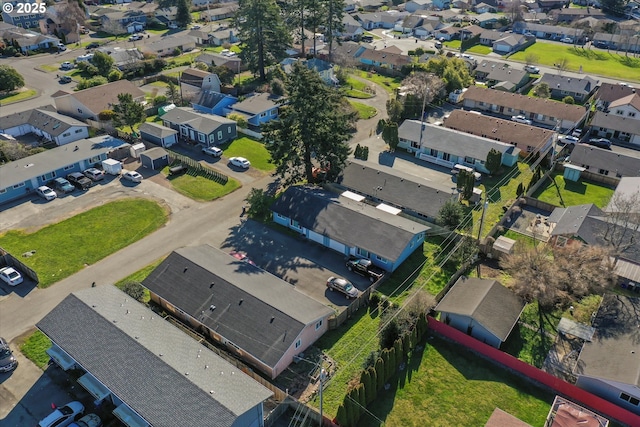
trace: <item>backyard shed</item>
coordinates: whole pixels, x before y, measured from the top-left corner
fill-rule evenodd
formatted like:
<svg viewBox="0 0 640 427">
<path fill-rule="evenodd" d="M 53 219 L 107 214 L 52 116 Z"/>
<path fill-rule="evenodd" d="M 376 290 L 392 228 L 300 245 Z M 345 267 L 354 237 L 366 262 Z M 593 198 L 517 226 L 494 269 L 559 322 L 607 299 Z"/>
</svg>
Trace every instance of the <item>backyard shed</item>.
<svg viewBox="0 0 640 427">
<path fill-rule="evenodd" d="M 135 158 L 139 158 L 140 154 L 141 153 L 146 150 L 146 146 L 142 143 L 136 143 L 130 147 L 130 156 Z"/>
<path fill-rule="evenodd" d="M 499 236 L 493 244 L 492 249 L 491 255 L 494 257 L 499 258 L 505 255 L 508 255 L 513 253 L 516 241 L 512 239 L 508 238 L 504 236 Z"/>
<path fill-rule="evenodd" d="M 582 172 L 586 170 L 585 168 L 578 166 L 570 164 L 564 164 L 564 171 L 563 176 L 566 180 L 575 182 L 579 181 L 581 173 Z"/>
<path fill-rule="evenodd" d="M 169 156 L 166 150 L 160 147 L 156 147 L 140 153 L 140 159 L 143 167 L 148 168 L 155 170 L 159 170 L 168 165 L 169 163 Z"/>
<path fill-rule="evenodd" d="M 113 159 L 109 158 L 102 161 L 102 166 L 105 173 L 112 175 L 119 175 L 122 170 L 122 165 L 120 161 Z"/>
</svg>

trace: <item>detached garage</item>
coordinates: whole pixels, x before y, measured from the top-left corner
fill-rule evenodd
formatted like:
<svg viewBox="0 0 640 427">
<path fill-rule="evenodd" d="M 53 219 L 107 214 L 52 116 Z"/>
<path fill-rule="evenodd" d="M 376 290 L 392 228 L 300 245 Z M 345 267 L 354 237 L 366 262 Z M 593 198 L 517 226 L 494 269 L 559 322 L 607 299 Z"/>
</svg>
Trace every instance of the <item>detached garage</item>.
<svg viewBox="0 0 640 427">
<path fill-rule="evenodd" d="M 164 147 L 170 147 L 178 142 L 178 131 L 152 122 L 148 122 L 140 125 L 139 130 L 142 139 Z"/>
<path fill-rule="evenodd" d="M 156 147 L 145 151 L 140 154 L 140 160 L 143 167 L 152 169 L 153 170 L 159 170 L 168 165 L 169 163 L 169 156 L 166 150 L 160 147 Z"/>
</svg>

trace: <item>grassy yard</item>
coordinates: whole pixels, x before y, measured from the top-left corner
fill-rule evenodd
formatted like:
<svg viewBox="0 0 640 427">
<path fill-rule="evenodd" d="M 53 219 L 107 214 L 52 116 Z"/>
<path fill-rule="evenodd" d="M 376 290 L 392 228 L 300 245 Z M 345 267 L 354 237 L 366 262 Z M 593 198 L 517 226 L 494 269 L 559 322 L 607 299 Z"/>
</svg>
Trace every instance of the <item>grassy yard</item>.
<svg viewBox="0 0 640 427">
<path fill-rule="evenodd" d="M 11 230 L 0 236 L 0 246 L 19 257 L 23 253 L 34 250 L 35 255 L 21 260 L 36 271 L 40 280 L 39 287 L 45 288 L 58 281 L 65 278 L 144 237 L 165 224 L 168 215 L 158 203 L 145 199 L 126 199 L 108 203 L 31 233 L 21 230 Z"/>
<path fill-rule="evenodd" d="M 232 192 L 240 187 L 240 183 L 233 178 L 229 178 L 226 184 L 222 185 L 216 182 L 201 176 L 195 176 L 187 174 L 183 174 L 178 176 L 169 176 L 169 165 L 162 170 L 163 174 L 168 177 L 169 181 L 175 190 L 188 197 L 198 201 L 209 201 L 214 200 Z"/>
<path fill-rule="evenodd" d="M 436 338 L 428 340 L 423 352 L 412 356 L 405 371 L 392 383 L 392 387 L 367 407 L 372 414 L 363 416 L 358 425 L 362 427 L 379 426 L 393 427 L 450 426 L 483 426 L 497 407 L 532 425 L 543 425 L 545 421 L 553 395 L 510 373 L 505 369 L 497 366 L 467 351 L 462 347 Z"/>
<path fill-rule="evenodd" d="M 354 98 L 365 99 L 370 98 L 374 96 L 370 91 L 366 83 L 352 77 L 348 77 L 346 84 L 342 86 L 346 91 L 346 96 Z"/>
<path fill-rule="evenodd" d="M 37 330 L 27 337 L 25 341 L 19 344 L 20 351 L 30 360 L 39 367 L 44 370 L 50 359 L 49 355 L 45 351 L 51 347 L 51 342 L 41 331 Z"/>
<path fill-rule="evenodd" d="M 451 49 L 455 49 L 459 50 L 461 46 L 461 40 L 451 40 L 449 41 L 445 41 L 444 40 L 443 45 Z"/>
<path fill-rule="evenodd" d="M 39 65 L 39 69 L 40 68 L 48 72 L 53 72 L 60 71 L 59 68 L 59 64 L 58 66 L 45 64 L 41 64 L 43 65 Z"/>
<path fill-rule="evenodd" d="M 27 99 L 37 96 L 37 91 L 32 89 L 26 89 L 26 88 L 17 92 L 13 92 L 6 94 L 0 95 L 0 106 L 5 105 L 10 103 Z"/>
<path fill-rule="evenodd" d="M 464 51 L 467 53 L 474 53 L 483 55 L 487 55 L 493 52 L 492 48 L 488 46 L 478 44 Z"/>
<path fill-rule="evenodd" d="M 250 161 L 252 167 L 264 171 L 270 172 L 275 170 L 275 165 L 269 162 L 271 158 L 270 154 L 266 148 L 262 143 L 244 136 L 233 141 L 229 144 L 221 147 L 224 151 L 224 155 L 228 157 L 234 157 L 239 156 L 244 157 Z"/>
<path fill-rule="evenodd" d="M 349 102 L 353 108 L 357 111 L 359 119 L 365 120 L 374 117 L 377 113 L 376 108 L 367 105 L 356 101 L 349 100 Z"/>
<path fill-rule="evenodd" d="M 140 270 L 118 281 L 114 285 L 121 290 L 123 290 L 125 284 L 132 282 L 136 282 L 141 283 L 165 258 L 161 258 Z M 146 304 L 150 299 L 150 295 L 149 291 L 145 287 L 144 292 L 144 296 L 142 300 Z"/>
<path fill-rule="evenodd" d="M 640 81 L 640 58 L 629 57 L 612 52 L 610 53 L 602 50 L 590 49 L 584 49 L 581 47 L 575 47 L 571 45 L 561 45 L 554 43 L 537 42 L 523 51 L 517 52 L 508 59 L 525 62 L 527 55 L 535 54 L 538 58 L 538 63 L 542 65 L 551 66 L 558 63 L 565 57 L 568 61 L 568 69 L 571 71 L 579 71 L 581 65 L 583 73 L 587 74 L 591 73 L 601 75 L 622 79 L 628 81 Z"/>
<path fill-rule="evenodd" d="M 225 48 L 224 46 L 218 46 L 214 47 L 204 49 L 207 51 L 218 53 L 222 52 Z M 241 53 L 242 49 L 237 45 L 232 45 L 228 48 L 231 52 L 235 52 L 237 54 Z"/>
<path fill-rule="evenodd" d="M 394 93 L 396 89 L 400 86 L 402 79 L 397 77 L 389 77 L 375 73 L 360 70 L 353 73 L 357 76 L 370 81 L 381 86 L 383 88 L 390 93 Z"/>
<path fill-rule="evenodd" d="M 600 184 L 582 180 L 578 182 L 566 181 L 561 174 L 553 174 L 552 176 L 556 183 L 557 187 L 549 180 L 534 193 L 533 197 L 545 202 L 558 206 L 563 206 L 561 201 L 564 201 L 564 206 L 572 206 L 589 203 L 593 203 L 600 208 L 604 208 L 608 203 L 614 193 L 614 189 Z"/>
</svg>

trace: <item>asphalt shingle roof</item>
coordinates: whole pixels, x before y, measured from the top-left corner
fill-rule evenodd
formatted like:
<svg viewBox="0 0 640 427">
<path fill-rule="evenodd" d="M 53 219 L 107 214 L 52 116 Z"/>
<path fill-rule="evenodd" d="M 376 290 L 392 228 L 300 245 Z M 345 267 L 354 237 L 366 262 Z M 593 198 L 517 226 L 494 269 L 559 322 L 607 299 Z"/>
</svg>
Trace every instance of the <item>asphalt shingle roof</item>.
<svg viewBox="0 0 640 427">
<path fill-rule="evenodd" d="M 356 246 L 395 262 L 416 234 L 427 231 L 428 227 L 408 219 L 390 214 L 368 205 L 343 198 L 339 198 L 335 195 L 324 191 L 302 187 L 294 186 L 289 188 L 271 205 L 271 210 L 286 217 L 291 218 L 299 222 L 300 226 L 314 231 L 351 247 Z"/>
<path fill-rule="evenodd" d="M 268 366 L 274 367 L 295 341 L 305 326 L 334 313 L 331 309 L 298 291 L 290 284 L 259 268 L 239 260 L 211 246 L 205 245 L 196 247 L 184 247 L 173 252 L 144 280 L 143 285 L 151 291 L 195 318 Z"/>
<path fill-rule="evenodd" d="M 589 76 L 585 76 L 579 79 L 574 77 L 561 76 L 561 75 L 545 73 L 540 80 L 539 83 L 547 83 L 552 90 L 554 89 L 587 95 L 595 90 L 599 82 Z"/>
<path fill-rule="evenodd" d="M 271 95 L 270 93 L 259 93 L 248 97 L 243 101 L 233 104 L 230 108 L 234 110 L 254 115 L 270 110 L 279 106 L 276 102 L 280 97 Z"/>
<path fill-rule="evenodd" d="M 620 174 L 622 176 L 640 176 L 640 153 L 634 150 L 625 150 L 625 153 L 595 147 L 585 144 L 577 144 L 574 148 L 570 155 L 569 160 L 571 164 L 584 167 L 589 166 L 589 169 L 595 171 L 602 169 L 609 171 L 610 175 Z"/>
<path fill-rule="evenodd" d="M 209 135 L 221 126 L 225 124 L 235 124 L 235 121 L 219 116 L 211 114 L 200 113 L 185 107 L 178 107 L 169 111 L 162 116 L 162 119 L 169 122 L 180 125 L 188 125 L 202 133 Z"/>
<path fill-rule="evenodd" d="M 128 80 L 117 81 L 93 87 L 68 94 L 61 94 L 57 97 L 64 96 L 69 96 L 74 98 L 96 115 L 105 110 L 110 110 L 113 106 L 119 104 L 118 95 L 120 94 L 127 93 L 131 94 L 134 100 L 143 102 L 145 94 L 144 92 Z"/>
<path fill-rule="evenodd" d="M 144 133 L 160 138 L 164 138 L 171 135 L 179 133 L 175 129 L 168 128 L 157 123 L 145 122 L 139 126 L 139 132 Z"/>
<path fill-rule="evenodd" d="M 525 305 L 524 301 L 498 282 L 493 280 L 474 278 L 468 278 L 462 275 L 436 307 L 436 311 L 458 314 L 472 318 L 497 337 L 504 342 L 515 324 L 518 320 Z"/>
<path fill-rule="evenodd" d="M 0 117 L 0 130 L 5 130 L 17 126 L 28 124 L 55 137 L 60 135 L 72 127 L 88 127 L 88 125 L 73 118 L 58 113 L 53 106 L 48 105 L 39 108 L 11 114 L 7 116 Z"/>
<path fill-rule="evenodd" d="M 603 82 L 596 93 L 595 98 L 600 100 L 606 103 L 609 103 L 619 99 L 636 93 L 636 89 L 631 87 L 612 83 Z"/>
<path fill-rule="evenodd" d="M 213 419 L 216 426 L 232 426 L 237 418 L 271 396 L 271 392 L 149 309 L 114 287 L 105 285 L 76 292 L 68 296 L 38 323 L 37 327 L 124 402 L 154 427 L 210 426 Z"/>
</svg>

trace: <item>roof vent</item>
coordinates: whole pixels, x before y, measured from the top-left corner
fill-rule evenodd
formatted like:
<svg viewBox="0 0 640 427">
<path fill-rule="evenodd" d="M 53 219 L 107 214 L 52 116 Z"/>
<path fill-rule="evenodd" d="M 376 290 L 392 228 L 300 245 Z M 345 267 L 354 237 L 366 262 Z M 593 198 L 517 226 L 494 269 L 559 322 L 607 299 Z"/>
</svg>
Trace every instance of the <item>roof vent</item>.
<svg viewBox="0 0 640 427">
<path fill-rule="evenodd" d="M 188 269 L 188 267 L 186 267 L 183 269 L 183 273 L 186 273 Z"/>
<path fill-rule="evenodd" d="M 275 318 L 273 315 L 270 320 L 270 323 L 273 323 L 275 319 Z"/>
<path fill-rule="evenodd" d="M 35 165 L 32 163 L 31 163 L 24 165 L 25 168 L 29 168 Z"/>
<path fill-rule="evenodd" d="M 210 311 L 214 311 L 216 307 L 215 305 L 211 305 L 209 308 Z"/>
<path fill-rule="evenodd" d="M 211 282 L 210 286 L 209 287 L 210 289 L 214 287 L 213 286 L 215 285 L 215 282 Z"/>
<path fill-rule="evenodd" d="M 74 148 L 74 151 L 78 151 L 79 149 L 80 148 L 76 145 Z"/>
<path fill-rule="evenodd" d="M 240 299 L 239 304 L 240 305 L 242 305 L 243 301 L 243 299 Z"/>
</svg>

